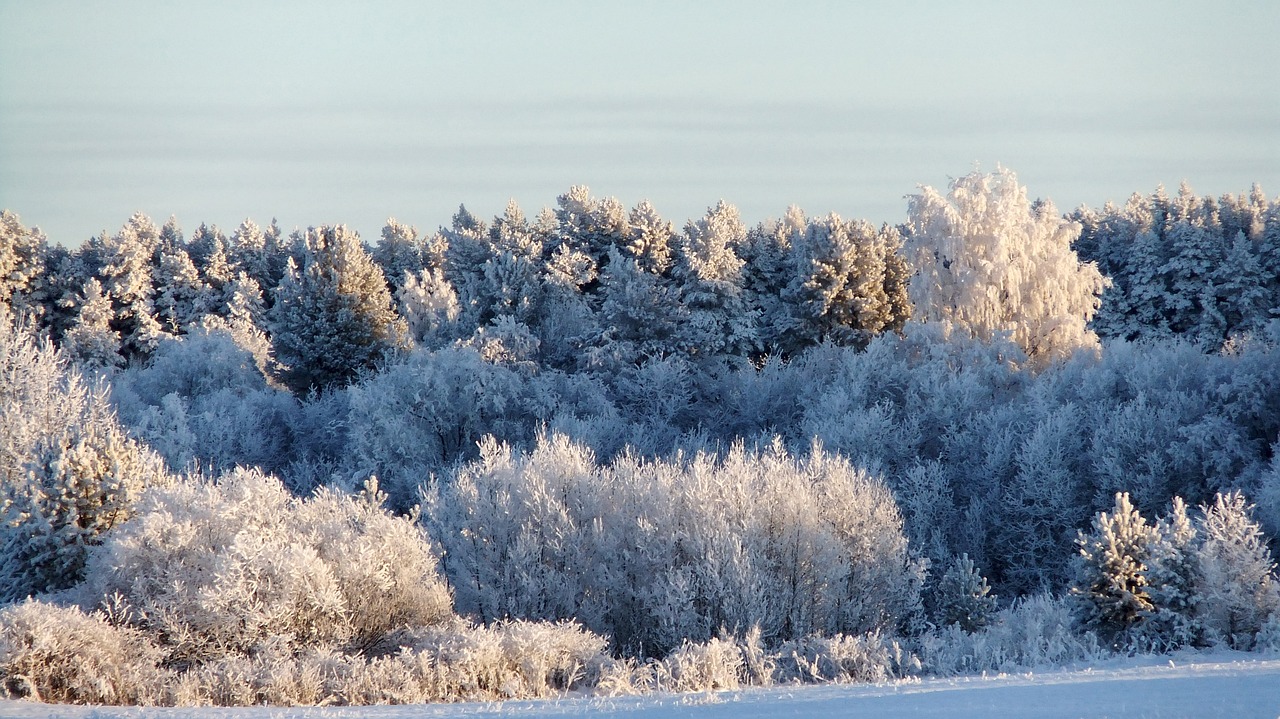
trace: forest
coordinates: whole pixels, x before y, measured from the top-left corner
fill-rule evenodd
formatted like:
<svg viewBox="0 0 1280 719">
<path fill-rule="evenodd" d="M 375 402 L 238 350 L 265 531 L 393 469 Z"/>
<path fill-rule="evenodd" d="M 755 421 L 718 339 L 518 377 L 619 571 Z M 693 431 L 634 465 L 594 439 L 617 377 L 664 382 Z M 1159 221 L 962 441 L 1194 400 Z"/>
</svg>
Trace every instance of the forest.
<svg viewBox="0 0 1280 719">
<path fill-rule="evenodd" d="M 136 216 L 72 249 L 51 241 L 7 209 L 0 217 L 0 677 L 8 696 L 71 703 L 202 705 L 401 703 L 544 696 L 572 690 L 616 694 L 1004 671 L 1106 656 L 1195 649 L 1280 650 L 1280 584 L 1271 552 L 1280 538 L 1280 206 L 1262 192 L 1198 197 L 1188 184 L 1064 214 L 1001 168 L 909 195 L 902 225 L 810 215 L 795 207 L 751 227 L 723 200 L 679 228 L 645 201 L 632 208 L 576 185 L 532 218 L 514 203 L 489 221 L 462 208 L 434 233 L 390 219 L 374 244 L 342 225 L 291 230 L 246 220 L 232 231 Z"/>
</svg>

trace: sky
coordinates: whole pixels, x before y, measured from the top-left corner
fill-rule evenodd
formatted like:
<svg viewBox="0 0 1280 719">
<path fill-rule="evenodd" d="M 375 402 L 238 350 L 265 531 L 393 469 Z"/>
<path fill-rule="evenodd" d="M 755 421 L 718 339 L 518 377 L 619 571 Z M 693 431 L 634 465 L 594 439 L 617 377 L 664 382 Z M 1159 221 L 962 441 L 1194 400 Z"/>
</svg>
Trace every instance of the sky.
<svg viewBox="0 0 1280 719">
<path fill-rule="evenodd" d="M 979 169 L 1012 168 L 1033 197 L 1050 198 L 1064 211 L 1188 181 L 1200 195 L 1245 192 L 1257 181 L 1271 197 L 1280 193 L 1280 4 L 1272 0 L 1011 2 L 895 0 L 888 2 L 551 2 L 117 1 L 0 0 L 0 204 L 66 246 L 119 227 L 137 210 L 161 222 L 174 214 L 188 234 L 203 221 L 231 230 L 247 217 L 289 228 L 343 222 L 373 241 L 389 216 L 432 232 L 463 204 L 480 217 L 498 215 L 513 198 L 532 216 L 574 184 L 632 205 L 646 198 L 678 226 L 723 199 L 737 205 L 749 223 L 780 215 L 793 203 L 808 212 L 894 223 L 906 220 L 906 195 Z"/>
</svg>

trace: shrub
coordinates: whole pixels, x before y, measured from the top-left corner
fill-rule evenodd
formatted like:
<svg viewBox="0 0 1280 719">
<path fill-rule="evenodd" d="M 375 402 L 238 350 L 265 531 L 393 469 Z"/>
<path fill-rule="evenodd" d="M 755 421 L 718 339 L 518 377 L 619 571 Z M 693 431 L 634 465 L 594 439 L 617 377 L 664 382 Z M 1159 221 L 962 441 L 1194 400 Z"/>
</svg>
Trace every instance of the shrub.
<svg viewBox="0 0 1280 719">
<path fill-rule="evenodd" d="M 88 602 L 116 597 L 129 625 L 157 634 L 173 666 L 205 661 L 233 653 L 249 653 L 268 642 L 283 642 L 288 646 L 335 646 L 358 652 L 373 646 L 389 632 L 400 627 L 436 624 L 451 615 L 450 594 L 436 574 L 436 558 L 427 540 L 411 519 L 392 516 L 383 509 L 374 482 L 358 497 L 323 490 L 309 501 L 292 497 L 276 479 L 254 470 L 235 470 L 214 481 L 195 479 L 148 491 L 139 502 L 137 518 L 116 530 L 92 561 L 84 591 Z"/>
<path fill-rule="evenodd" d="M 171 675 L 157 667 L 163 653 L 141 632 L 111 625 L 100 614 L 86 614 L 76 607 L 63 607 L 32 600 L 0 608 L 0 678 L 8 695 L 48 702 L 87 704 L 153 704 L 163 701 L 163 687 Z"/>
<path fill-rule="evenodd" d="M 816 447 L 807 457 L 793 458 L 778 446 L 751 452 L 739 446 L 720 459 L 707 455 L 650 462 L 625 455 L 610 465 L 598 466 L 590 452 L 560 436 L 544 437 L 529 455 L 518 455 L 490 440 L 482 448 L 482 457 L 439 483 L 427 497 L 426 523 L 445 551 L 444 566 L 455 587 L 459 610 L 487 622 L 507 617 L 580 620 L 590 629 L 612 637 L 621 650 L 660 657 L 688 642 L 705 642 L 723 631 L 737 634 L 759 626 L 767 643 L 811 635 L 859 634 L 879 630 L 890 634 L 918 607 L 922 567 L 909 557 L 898 511 L 888 490 L 877 479 Z"/>
</svg>

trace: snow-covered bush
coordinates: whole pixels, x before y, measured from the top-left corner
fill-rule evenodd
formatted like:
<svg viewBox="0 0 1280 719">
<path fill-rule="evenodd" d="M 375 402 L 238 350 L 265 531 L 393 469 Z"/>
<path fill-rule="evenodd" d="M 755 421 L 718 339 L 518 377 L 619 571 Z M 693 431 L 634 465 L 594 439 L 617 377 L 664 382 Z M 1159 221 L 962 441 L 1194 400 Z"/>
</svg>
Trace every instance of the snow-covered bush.
<svg viewBox="0 0 1280 719">
<path fill-rule="evenodd" d="M 136 518 L 115 531 L 92 559 L 82 591 L 85 603 L 108 603 L 128 624 L 159 636 L 172 666 L 206 661 L 228 654 L 251 652 L 265 642 L 283 642 L 288 646 L 333 646 L 356 652 L 376 645 L 388 632 L 404 626 L 432 625 L 452 615 L 448 590 L 436 574 L 436 558 L 431 546 L 411 519 L 392 516 L 382 508 L 375 484 L 356 497 L 324 490 L 308 501 L 291 496 L 275 478 L 241 468 L 222 476 L 218 481 L 190 480 L 147 492 L 138 503 Z"/>
<path fill-rule="evenodd" d="M 807 456 L 794 458 L 777 444 L 755 452 L 737 446 L 720 459 L 704 454 L 650 462 L 626 455 L 602 467 L 586 449 L 554 434 L 525 456 L 488 440 L 479 459 L 439 482 L 428 494 L 424 519 L 445 551 L 443 565 L 455 588 L 459 610 L 485 621 L 505 618 L 578 619 L 589 628 L 612 637 L 620 650 L 662 656 L 688 641 L 705 642 L 723 630 L 740 633 L 759 625 L 767 643 L 811 635 L 862 634 L 876 629 L 890 633 L 918 609 L 922 568 L 909 557 L 900 517 L 888 490 L 875 478 L 815 446 Z"/>
<path fill-rule="evenodd" d="M 34 600 L 27 600 L 0 608 L 0 680 L 8 696 L 47 702 L 89 704 L 156 704 L 164 702 L 164 686 L 172 674 L 157 667 L 164 653 L 143 633 L 130 628 L 114 626 L 98 614 L 86 614 L 78 608 L 57 606 Z"/>
<path fill-rule="evenodd" d="M 397 650 L 377 656 L 348 655 L 325 647 L 294 648 L 280 643 L 265 645 L 252 655 L 231 655 L 195 667 L 171 679 L 168 701 L 178 706 L 203 705 L 247 706 L 264 704 L 288 706 L 402 704 L 454 701 L 484 701 L 551 696 L 595 686 L 603 670 L 618 664 L 603 652 L 607 641 L 572 624 L 503 623 L 486 628 L 455 621 L 431 627 L 419 627 L 394 634 Z"/>
<path fill-rule="evenodd" d="M 997 613 L 988 627 L 980 632 L 967 632 L 954 624 L 922 636 L 916 645 L 924 671 L 941 675 L 971 674 L 986 671 L 1004 671 L 1069 664 L 1104 657 L 1105 652 L 1092 632 L 1078 632 L 1072 606 L 1067 600 L 1044 595 L 1035 595 L 1015 600 L 1011 606 Z"/>
<path fill-rule="evenodd" d="M 774 681 L 778 683 L 802 682 L 811 683 L 834 682 L 838 683 L 883 682 L 921 669 L 917 658 L 907 653 L 897 641 L 886 639 L 879 631 L 859 636 L 836 635 L 831 637 L 806 637 L 782 643 L 776 652 Z"/>
</svg>

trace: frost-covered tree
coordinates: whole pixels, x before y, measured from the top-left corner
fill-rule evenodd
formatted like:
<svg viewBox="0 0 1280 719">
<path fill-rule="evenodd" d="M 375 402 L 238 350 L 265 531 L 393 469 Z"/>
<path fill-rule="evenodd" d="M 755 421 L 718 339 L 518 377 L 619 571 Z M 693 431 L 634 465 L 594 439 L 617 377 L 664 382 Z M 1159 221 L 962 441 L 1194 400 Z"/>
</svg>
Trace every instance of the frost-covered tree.
<svg viewBox="0 0 1280 719">
<path fill-rule="evenodd" d="M 660 248 L 662 227 L 653 217 L 641 217 L 642 222 L 654 221 L 637 232 L 631 225 L 624 206 L 615 198 L 593 198 L 588 187 L 577 184 L 558 197 L 554 215 L 556 222 L 555 235 L 551 240 L 551 250 L 561 245 L 586 255 L 594 265 L 596 277 L 607 264 L 611 248 L 621 247 L 649 253 L 652 260 L 659 261 L 662 252 Z M 588 294 L 595 290 L 595 283 L 590 283 L 582 288 Z"/>
<path fill-rule="evenodd" d="M 438 265 L 429 254 L 426 241 L 419 237 L 417 228 L 399 222 L 394 218 L 389 218 L 382 229 L 380 242 L 372 249 L 371 256 L 382 269 L 394 294 L 405 285 L 407 276 L 414 276 L 425 270 L 436 268 Z"/>
<path fill-rule="evenodd" d="M 400 315 L 405 319 L 410 334 L 417 345 L 430 349 L 436 349 L 458 337 L 457 323 L 462 313 L 457 294 L 439 268 L 421 270 L 415 274 L 406 274 L 401 288 L 397 291 L 396 296 Z"/>
<path fill-rule="evenodd" d="M 483 444 L 480 459 L 431 487 L 424 516 L 435 538 L 445 549 L 443 564 L 456 589 L 459 609 L 488 619 L 506 616 L 551 618 L 572 616 L 613 636 L 619 648 L 662 656 L 686 641 L 705 641 L 723 631 L 745 632 L 756 626 L 766 640 L 800 639 L 807 636 L 892 631 L 918 610 L 922 567 L 909 556 L 899 516 L 889 491 L 877 479 L 816 447 L 808 456 L 792 457 L 779 445 L 756 452 L 737 447 L 720 458 L 707 455 L 654 462 L 627 455 L 603 466 L 585 448 L 553 435 L 524 456 L 491 441 Z"/>
<path fill-rule="evenodd" d="M 32 312 L 39 313 L 38 299 L 32 296 L 39 285 L 39 281 L 45 270 L 45 258 L 48 250 L 46 237 L 36 228 L 27 228 L 22 225 L 18 214 L 5 209 L 0 215 L 0 303 L 9 306 L 15 313 Z"/>
<path fill-rule="evenodd" d="M 910 198 L 905 254 L 917 272 L 910 284 L 917 318 L 928 321 L 948 321 L 984 340 L 1005 332 L 1034 360 L 1046 361 L 1065 356 L 1080 348 L 1097 348 L 1098 338 L 1086 325 L 1097 310 L 1106 281 L 1094 264 L 1080 262 L 1071 244 L 1080 234 L 1080 225 L 1062 219 L 1049 203 L 1032 204 L 1012 171 L 1002 168 L 991 174 L 976 172 L 953 181 L 946 196 L 927 186 Z"/>
<path fill-rule="evenodd" d="M 743 282 L 743 262 L 736 249 L 745 243 L 746 231 L 736 207 L 721 201 L 701 218 L 688 223 L 678 245 L 677 260 L 673 271 L 688 313 L 688 319 L 681 333 L 682 349 L 693 356 L 744 355 L 760 349 L 757 328 L 759 312 L 751 307 Z"/>
<path fill-rule="evenodd" d="M 1280 611 L 1280 590 L 1275 573 L 1275 564 L 1260 527 L 1251 517 L 1252 507 L 1239 492 L 1216 495 L 1212 505 L 1202 506 L 1202 517 L 1197 527 L 1200 541 L 1196 557 L 1197 616 L 1211 638 L 1238 649 L 1251 649 L 1257 634 L 1268 619 Z"/>
<path fill-rule="evenodd" d="M 672 351 L 687 315 L 679 301 L 677 290 L 664 278 L 645 269 L 643 263 L 614 248 L 611 253 L 600 292 L 603 298 L 599 315 L 602 335 L 597 338 L 592 349 L 592 366 L 615 367 L 640 364 L 645 358 L 661 356 Z"/>
<path fill-rule="evenodd" d="M 1152 548 L 1159 535 L 1132 505 L 1126 493 L 1117 493 L 1112 514 L 1104 512 L 1095 516 L 1090 533 L 1081 532 L 1077 540 L 1079 553 L 1075 559 L 1075 577 L 1071 591 L 1077 600 L 1077 611 L 1081 624 L 1118 648 L 1127 646 L 1130 632 L 1155 609 L 1149 591 L 1147 572 Z"/>
<path fill-rule="evenodd" d="M 965 632 L 976 632 L 987 626 L 997 609 L 997 597 L 991 593 L 986 578 L 981 575 L 967 554 L 962 554 L 951 563 L 938 581 L 934 590 L 932 605 L 934 621 L 941 627 L 957 625 Z"/>
<path fill-rule="evenodd" d="M 1197 533 L 1182 498 L 1174 496 L 1170 513 L 1160 519 L 1156 526 L 1156 537 L 1150 546 L 1147 576 L 1147 592 L 1153 607 L 1145 621 L 1141 633 L 1141 643 L 1158 650 L 1173 649 L 1198 643 L 1203 633 L 1196 615 L 1197 596 L 1195 592 Z"/>
<path fill-rule="evenodd" d="M 645 271 L 655 275 L 664 275 L 670 270 L 676 235 L 672 223 L 661 218 L 656 209 L 648 200 L 643 200 L 631 210 L 628 220 L 630 231 L 627 242 L 619 248 L 636 261 L 637 265 Z"/>
<path fill-rule="evenodd" d="M 0 603 L 67 587 L 82 579 L 87 548 L 100 542 L 102 534 L 128 517 L 138 492 L 160 474 L 160 468 L 153 456 L 125 434 L 108 402 L 107 386 L 89 384 L 49 345 L 38 342 L 28 331 L 13 327 L 8 317 L 0 317 Z"/>
<path fill-rule="evenodd" d="M 62 350 L 74 362 L 87 368 L 107 368 L 121 366 L 124 361 L 120 354 L 120 334 L 110 326 L 114 315 L 110 297 L 105 293 L 97 278 L 91 278 L 84 284 L 83 297 L 78 300 L 79 311 L 73 324 L 63 337 Z"/>
<path fill-rule="evenodd" d="M 152 261 L 159 243 L 159 230 L 150 219 L 141 213 L 136 213 L 116 235 L 105 238 L 101 245 L 101 265 L 98 273 L 104 290 L 111 299 L 114 307 L 113 328 L 120 333 L 122 353 L 127 360 L 144 359 L 149 355 L 165 332 L 155 315 Z"/>
<path fill-rule="evenodd" d="M 207 289 L 196 267 L 185 250 L 179 247 L 171 250 L 158 250 L 159 261 L 154 271 L 156 317 L 166 332 L 177 335 L 184 332 L 189 325 L 197 321 L 206 309 Z"/>
<path fill-rule="evenodd" d="M 902 259 L 897 253 L 900 243 L 897 232 L 886 227 L 878 231 L 866 222 L 846 221 L 833 214 L 825 218 L 810 221 L 804 232 L 796 234 L 790 248 L 795 275 L 783 294 L 798 314 L 799 323 L 782 349 L 792 352 L 822 341 L 862 347 L 873 337 L 887 330 L 900 330 L 911 314 L 904 281 L 906 274 Z"/>
<path fill-rule="evenodd" d="M 382 271 L 366 253 L 357 234 L 340 225 L 312 228 L 306 233 L 303 266 L 290 271 L 277 290 L 277 299 L 272 311 L 273 340 L 277 358 L 283 364 L 282 379 L 297 393 L 347 384 L 407 341 L 404 322 L 396 315 Z"/>
</svg>

